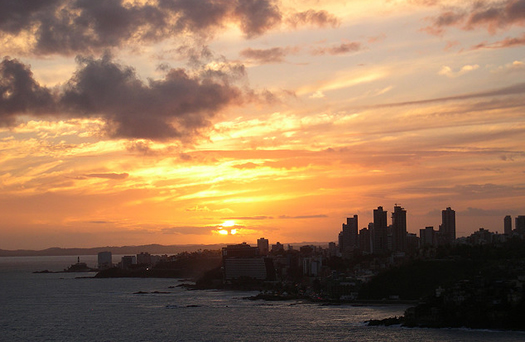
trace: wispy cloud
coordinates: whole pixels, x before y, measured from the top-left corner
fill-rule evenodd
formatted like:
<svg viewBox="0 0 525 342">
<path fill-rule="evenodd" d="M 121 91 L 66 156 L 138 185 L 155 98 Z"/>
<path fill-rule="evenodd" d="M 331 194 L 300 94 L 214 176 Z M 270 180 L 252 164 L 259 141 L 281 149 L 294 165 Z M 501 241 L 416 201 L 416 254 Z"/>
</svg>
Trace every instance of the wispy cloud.
<svg viewBox="0 0 525 342">
<path fill-rule="evenodd" d="M 480 49 L 496 49 L 503 48 L 516 47 L 520 46 L 525 45 L 525 34 L 521 35 L 523 36 L 513 38 L 509 37 L 502 40 L 491 43 L 486 43 L 486 42 L 478 44 L 472 47 L 471 49 L 475 50 Z"/>
<path fill-rule="evenodd" d="M 314 55 L 338 55 L 356 52 L 362 49 L 361 43 L 357 42 L 347 42 L 336 46 L 328 47 L 314 48 L 311 53 Z"/>
<path fill-rule="evenodd" d="M 222 219 L 226 220 L 264 220 L 273 219 L 273 217 L 271 216 L 266 216 L 262 215 L 260 216 L 243 216 L 235 217 L 237 216 L 231 217 L 226 217 Z"/>
<path fill-rule="evenodd" d="M 277 218 L 281 219 L 314 219 L 323 218 L 327 218 L 328 216 L 324 214 L 319 214 L 317 215 L 304 215 L 294 216 L 282 215 Z"/>
<path fill-rule="evenodd" d="M 266 49 L 255 49 L 249 48 L 245 49 L 240 52 L 240 56 L 261 64 L 280 63 L 285 61 L 286 54 L 287 55 L 298 51 L 298 48 L 293 48 L 289 47 L 285 48 L 277 47 Z"/>
<path fill-rule="evenodd" d="M 291 15 L 286 19 L 287 23 L 294 27 L 305 25 L 312 25 L 320 27 L 324 27 L 328 26 L 332 27 L 336 27 L 340 24 L 340 20 L 335 16 L 324 10 L 306 10 L 308 11 L 298 12 Z"/>
<path fill-rule="evenodd" d="M 85 177 L 96 178 L 110 179 L 117 180 L 122 180 L 128 178 L 129 174 L 127 173 L 95 173 L 91 174 L 86 174 Z"/>
<path fill-rule="evenodd" d="M 497 89 L 486 91 L 472 93 L 468 93 L 459 95 L 444 97 L 404 102 L 381 104 L 374 107 L 388 107 L 405 106 L 412 105 L 433 103 L 450 101 L 461 100 L 465 100 L 477 98 L 492 97 L 498 96 L 515 95 L 521 94 L 525 93 L 525 83 L 519 83 L 514 85 Z"/>
</svg>

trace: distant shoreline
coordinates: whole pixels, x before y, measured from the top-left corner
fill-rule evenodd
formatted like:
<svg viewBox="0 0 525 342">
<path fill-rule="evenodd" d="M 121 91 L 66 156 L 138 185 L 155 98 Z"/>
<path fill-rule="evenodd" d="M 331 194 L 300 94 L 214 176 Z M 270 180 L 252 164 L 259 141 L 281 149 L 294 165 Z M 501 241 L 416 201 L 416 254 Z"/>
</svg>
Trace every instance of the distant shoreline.
<svg viewBox="0 0 525 342">
<path fill-rule="evenodd" d="M 9 250 L 0 249 L 0 257 L 36 256 L 67 256 L 90 255 L 96 255 L 100 252 L 105 251 L 109 251 L 116 255 L 133 254 L 138 254 L 142 252 L 147 252 L 151 254 L 157 254 L 161 255 L 165 254 L 172 255 L 184 252 L 194 252 L 200 250 L 219 250 L 231 243 L 225 243 L 223 244 L 212 244 L 208 245 L 204 244 L 172 245 L 165 245 L 155 244 L 132 246 L 111 246 L 99 247 L 77 248 L 68 248 L 54 247 L 41 250 L 31 250 L 27 249 Z M 301 242 L 299 243 L 293 243 L 285 244 L 296 247 L 306 245 L 318 245 L 323 246 L 328 245 L 328 242 Z"/>
</svg>

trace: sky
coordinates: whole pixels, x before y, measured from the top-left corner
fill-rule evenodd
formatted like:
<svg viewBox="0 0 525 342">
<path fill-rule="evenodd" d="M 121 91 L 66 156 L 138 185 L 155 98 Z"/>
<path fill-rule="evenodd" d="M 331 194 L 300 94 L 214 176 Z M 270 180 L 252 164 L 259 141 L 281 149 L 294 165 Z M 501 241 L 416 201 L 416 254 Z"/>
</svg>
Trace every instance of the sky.
<svg viewBox="0 0 525 342">
<path fill-rule="evenodd" d="M 439 227 L 442 210 L 451 206 L 456 212 L 458 238 L 482 228 L 502 232 L 504 215 L 525 215 L 525 0 L 470 1 L 444 0 L 369 0 L 365 1 L 301 0 L 136 0 L 2 0 L 0 8 L 0 249 L 41 249 L 51 247 L 86 247 L 110 245 L 252 243 L 262 236 L 274 242 L 335 241 L 347 216 L 358 215 L 360 228 L 372 221 L 373 209 L 381 206 L 391 214 L 396 203 L 407 209 L 407 232 L 414 233 L 427 226 Z"/>
</svg>

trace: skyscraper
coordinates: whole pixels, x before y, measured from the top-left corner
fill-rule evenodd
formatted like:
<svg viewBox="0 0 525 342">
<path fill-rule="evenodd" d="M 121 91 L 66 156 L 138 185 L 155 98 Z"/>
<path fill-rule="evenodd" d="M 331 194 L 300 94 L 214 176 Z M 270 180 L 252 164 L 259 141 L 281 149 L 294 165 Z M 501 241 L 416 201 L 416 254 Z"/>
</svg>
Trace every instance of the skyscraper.
<svg viewBox="0 0 525 342">
<path fill-rule="evenodd" d="M 522 236 L 524 236 L 525 234 L 525 216 L 521 215 L 515 218 L 515 231 Z"/>
<path fill-rule="evenodd" d="M 442 223 L 439 231 L 441 239 L 440 243 L 447 244 L 453 243 L 456 238 L 456 228 L 455 215 L 455 211 L 448 207 L 447 206 L 446 210 L 442 210 Z"/>
<path fill-rule="evenodd" d="M 261 238 L 257 240 L 257 246 L 259 250 L 259 255 L 263 256 L 268 255 L 269 249 L 269 243 L 268 239 L 262 238 Z"/>
<path fill-rule="evenodd" d="M 509 235 L 509 236 L 512 235 L 512 219 L 510 215 L 506 215 L 504 219 L 504 234 Z"/>
<path fill-rule="evenodd" d="M 392 214 L 392 247 L 393 251 L 405 252 L 407 249 L 407 235 L 406 214 L 406 210 L 400 206 L 396 205 L 394 207 L 394 211 Z"/>
<path fill-rule="evenodd" d="M 388 252 L 387 245 L 388 241 L 387 232 L 387 212 L 383 210 L 383 206 L 380 206 L 376 209 L 374 209 L 373 214 L 374 220 L 373 224 L 372 243 L 372 253 L 378 254 L 382 254 Z"/>
<path fill-rule="evenodd" d="M 358 216 L 354 215 L 353 217 L 347 219 L 347 223 L 342 225 L 342 231 L 340 234 L 339 242 L 340 246 L 340 252 L 345 256 L 349 257 L 354 250 L 358 248 Z"/>
</svg>

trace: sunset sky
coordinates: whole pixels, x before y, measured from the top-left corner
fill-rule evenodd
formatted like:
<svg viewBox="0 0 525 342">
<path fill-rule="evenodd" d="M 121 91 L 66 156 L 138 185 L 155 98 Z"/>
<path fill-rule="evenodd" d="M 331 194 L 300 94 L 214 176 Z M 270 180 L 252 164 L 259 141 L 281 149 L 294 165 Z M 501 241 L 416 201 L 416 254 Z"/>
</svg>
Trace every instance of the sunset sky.
<svg viewBox="0 0 525 342">
<path fill-rule="evenodd" d="M 396 202 L 407 210 L 408 232 L 416 233 L 426 226 L 439 227 L 442 210 L 449 206 L 456 210 L 458 238 L 481 228 L 502 232 L 504 215 L 525 215 L 525 0 L 478 1 L 402 0 L 333 1 L 329 0 L 149 0 L 137 1 L 96 0 L 3 0 L 0 9 L 0 249 L 158 244 L 252 243 L 263 236 L 274 242 L 335 241 L 346 217 L 358 214 L 360 228 L 372 221 L 372 210 L 382 205 L 390 214 Z"/>
</svg>

